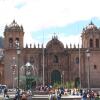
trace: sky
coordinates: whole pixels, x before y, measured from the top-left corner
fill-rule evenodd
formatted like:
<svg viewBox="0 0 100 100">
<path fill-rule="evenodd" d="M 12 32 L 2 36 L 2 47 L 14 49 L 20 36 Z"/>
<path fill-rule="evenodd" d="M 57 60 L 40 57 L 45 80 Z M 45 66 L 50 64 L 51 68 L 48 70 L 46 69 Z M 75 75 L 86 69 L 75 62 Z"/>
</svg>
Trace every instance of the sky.
<svg viewBox="0 0 100 100">
<path fill-rule="evenodd" d="M 64 44 L 65 47 L 66 43 L 69 47 L 70 43 L 73 45 L 76 44 L 77 46 L 79 42 L 81 46 L 81 35 L 83 28 L 87 26 L 91 21 L 98 27 L 100 27 L 100 0 L 0 0 L 0 36 L 3 36 L 5 25 L 7 25 L 11 24 L 14 19 L 18 24 L 23 26 L 25 34 L 24 39 L 24 46 L 27 42 L 27 44 L 36 44 L 36 47 L 38 43 L 41 44 L 44 42 L 45 46 L 52 38 L 52 36 L 57 35 L 59 40 Z"/>
</svg>

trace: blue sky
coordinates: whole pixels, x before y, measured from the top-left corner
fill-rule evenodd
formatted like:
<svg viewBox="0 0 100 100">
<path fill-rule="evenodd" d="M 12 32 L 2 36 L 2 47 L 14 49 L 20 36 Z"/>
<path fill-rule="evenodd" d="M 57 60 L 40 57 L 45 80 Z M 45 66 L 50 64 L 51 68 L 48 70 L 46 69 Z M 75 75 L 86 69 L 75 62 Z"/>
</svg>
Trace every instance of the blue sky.
<svg viewBox="0 0 100 100">
<path fill-rule="evenodd" d="M 30 43 L 34 45 L 35 44 L 37 45 L 38 43 L 41 44 L 43 43 L 43 33 L 44 35 L 44 40 L 45 46 L 47 42 L 52 39 L 52 35 L 53 36 L 55 32 L 56 34 L 57 35 L 59 40 L 65 45 L 67 44 L 70 45 L 70 43 L 74 45 L 75 44 L 77 45 L 79 42 L 81 45 L 81 35 L 82 29 L 88 25 L 91 21 L 98 27 L 100 27 L 100 14 L 99 12 L 100 8 L 99 3 L 100 5 L 100 0 L 58 0 L 0 0 L 0 13 L 1 11 L 0 18 L 0 35 L 3 36 L 3 34 L 4 28 L 6 24 L 9 25 L 15 18 L 15 20 L 19 25 L 23 25 L 24 30 L 25 34 L 24 39 L 24 44 L 30 44 Z"/>
<path fill-rule="evenodd" d="M 78 42 L 82 41 L 80 40 L 81 39 L 81 35 L 82 31 L 82 29 L 91 23 L 91 20 L 99 29 L 100 25 L 100 20 L 98 18 L 94 17 L 92 18 L 87 20 L 83 20 L 79 21 L 66 25 L 62 27 L 52 27 L 44 29 L 38 30 L 40 31 L 33 32 L 32 37 L 34 38 L 35 36 L 35 39 L 40 41 L 43 42 L 43 40 L 41 38 L 43 37 L 43 33 L 44 35 L 45 33 L 45 41 L 48 42 L 48 37 L 49 36 L 46 36 L 47 35 L 51 36 L 50 37 L 49 39 L 51 39 L 53 35 L 57 35 L 59 39 L 61 34 L 62 36 L 62 33 L 65 37 L 73 35 L 78 36 L 80 37 L 80 39 L 78 41 L 75 41 L 76 46 L 78 43 Z M 71 42 L 69 44 L 68 42 L 70 42 L 66 40 L 66 45 L 68 43 L 68 46 Z M 71 43 L 74 44 L 74 43 L 75 42 Z"/>
</svg>

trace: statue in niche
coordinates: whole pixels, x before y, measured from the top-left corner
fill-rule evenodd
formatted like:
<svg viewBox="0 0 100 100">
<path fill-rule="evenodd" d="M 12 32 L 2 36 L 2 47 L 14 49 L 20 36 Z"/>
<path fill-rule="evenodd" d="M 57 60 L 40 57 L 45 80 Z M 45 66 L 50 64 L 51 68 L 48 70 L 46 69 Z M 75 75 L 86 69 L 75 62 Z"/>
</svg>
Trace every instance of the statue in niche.
<svg viewBox="0 0 100 100">
<path fill-rule="evenodd" d="M 55 54 L 54 57 L 54 61 L 53 59 L 54 63 L 58 63 L 58 58 Z"/>
</svg>

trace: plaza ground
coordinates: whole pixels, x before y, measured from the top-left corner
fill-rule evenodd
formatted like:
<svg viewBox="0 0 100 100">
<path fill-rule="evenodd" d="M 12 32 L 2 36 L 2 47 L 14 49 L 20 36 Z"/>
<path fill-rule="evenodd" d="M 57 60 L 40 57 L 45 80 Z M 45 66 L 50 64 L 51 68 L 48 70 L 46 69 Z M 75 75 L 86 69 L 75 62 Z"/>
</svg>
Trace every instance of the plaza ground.
<svg viewBox="0 0 100 100">
<path fill-rule="evenodd" d="M 63 95 L 61 98 L 61 100 L 71 100 L 69 99 L 74 100 L 74 99 L 77 100 L 81 100 L 81 96 L 73 96 L 71 95 L 67 96 Z M 32 100 L 48 100 L 49 96 L 50 95 L 34 95 L 32 98 Z M 15 95 L 16 94 L 9 95 L 10 99 L 7 100 L 13 100 L 13 99 Z M 2 93 L 0 96 L 0 100 L 4 100 L 4 97 Z"/>
<path fill-rule="evenodd" d="M 48 100 L 49 96 L 49 94 L 42 94 L 40 95 L 39 93 L 35 94 L 33 92 L 34 96 L 33 94 L 32 99 L 27 99 L 30 100 Z M 61 96 L 61 100 L 81 100 L 82 96 L 75 94 L 77 95 L 73 95 L 71 94 L 69 95 L 63 95 Z M 15 93 L 17 92 L 8 92 L 9 98 L 11 99 L 4 99 L 4 94 L 2 92 L 0 95 L 0 100 L 13 100 L 14 96 L 15 98 Z M 98 91 L 98 92 L 100 96 L 100 89 L 99 88 L 97 89 L 93 89 L 91 90 L 97 91 Z"/>
</svg>

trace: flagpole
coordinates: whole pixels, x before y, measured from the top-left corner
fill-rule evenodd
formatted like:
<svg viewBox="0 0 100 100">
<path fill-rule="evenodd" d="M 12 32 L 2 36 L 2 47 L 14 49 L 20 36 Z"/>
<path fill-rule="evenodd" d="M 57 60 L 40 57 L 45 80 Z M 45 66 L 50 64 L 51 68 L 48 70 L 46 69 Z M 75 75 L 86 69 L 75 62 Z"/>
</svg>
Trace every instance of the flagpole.
<svg viewBox="0 0 100 100">
<path fill-rule="evenodd" d="M 81 58 L 80 53 L 81 55 L 81 49 L 80 51 L 81 48 L 81 44 L 80 46 L 81 41 L 79 36 L 79 82 L 80 82 L 79 86 L 80 90 L 82 86 L 81 85 Z M 79 30 L 79 25 L 77 26 L 78 28 Z"/>
<path fill-rule="evenodd" d="M 43 34 L 43 88 L 44 86 L 44 32 Z"/>
<path fill-rule="evenodd" d="M 79 73 L 80 85 L 80 89 L 81 87 L 81 71 L 80 60 L 80 45 L 79 47 Z"/>
</svg>

